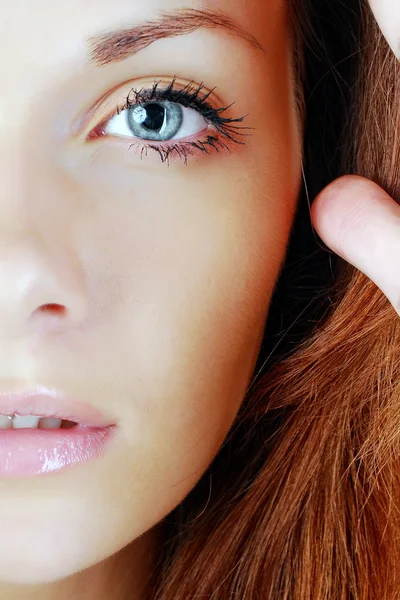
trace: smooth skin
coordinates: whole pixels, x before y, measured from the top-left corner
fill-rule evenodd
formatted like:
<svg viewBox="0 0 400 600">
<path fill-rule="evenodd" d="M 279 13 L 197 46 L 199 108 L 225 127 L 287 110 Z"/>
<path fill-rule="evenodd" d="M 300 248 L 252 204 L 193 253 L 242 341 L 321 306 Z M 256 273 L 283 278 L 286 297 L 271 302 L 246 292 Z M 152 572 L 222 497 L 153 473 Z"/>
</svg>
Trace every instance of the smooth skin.
<svg viewBox="0 0 400 600">
<path fill-rule="evenodd" d="M 159 544 L 159 524 L 190 492 L 215 457 L 237 414 L 255 366 L 271 298 L 284 258 L 296 207 L 301 177 L 301 135 L 294 94 L 285 0 L 106 0 L 86 1 L 17 0 L 3 5 L 0 23 L 0 390 L 43 385 L 90 402 L 118 424 L 116 439 L 105 455 L 80 466 L 38 477 L 0 480 L 0 597 L 9 600 L 113 600 L 140 599 Z M 214 91 L 209 100 L 215 109 L 235 103 L 223 116 L 238 118 L 248 114 L 242 124 L 252 128 L 243 145 L 189 156 L 187 165 L 175 156 L 166 165 L 152 149 L 141 158 L 129 138 L 112 133 L 91 139 L 89 134 L 123 103 L 130 90 L 146 87 L 159 78 L 169 81 L 176 75 L 183 84 L 192 81 Z M 188 34 L 159 41 L 116 63 L 101 67 L 91 62 L 89 38 L 121 28 L 137 26 L 166 12 L 186 8 L 222 11 L 255 38 L 262 49 L 220 28 L 201 28 Z"/>
</svg>

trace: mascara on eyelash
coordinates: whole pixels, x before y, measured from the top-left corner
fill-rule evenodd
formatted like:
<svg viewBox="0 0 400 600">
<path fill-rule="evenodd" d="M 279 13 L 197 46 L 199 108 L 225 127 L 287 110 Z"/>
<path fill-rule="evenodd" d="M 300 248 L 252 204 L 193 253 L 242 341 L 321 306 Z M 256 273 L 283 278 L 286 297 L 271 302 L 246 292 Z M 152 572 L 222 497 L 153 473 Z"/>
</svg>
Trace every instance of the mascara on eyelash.
<svg viewBox="0 0 400 600">
<path fill-rule="evenodd" d="M 147 155 L 149 149 L 156 151 L 159 155 L 162 163 L 166 162 L 169 167 L 169 158 L 174 153 L 187 164 L 188 155 L 193 155 L 195 150 L 208 154 L 213 150 L 217 152 L 221 149 L 231 150 L 227 142 L 231 142 L 241 145 L 246 144 L 237 137 L 252 135 L 248 133 L 244 133 L 243 130 L 254 130 L 254 128 L 239 125 L 249 114 L 235 118 L 221 116 L 224 112 L 234 105 L 234 103 L 220 108 L 213 108 L 207 100 L 216 87 L 200 96 L 201 92 L 204 88 L 204 83 L 196 84 L 192 81 L 181 88 L 175 89 L 176 75 L 166 88 L 159 88 L 161 80 L 155 82 L 150 89 L 142 88 L 138 90 L 132 88 L 128 94 L 124 105 L 117 108 L 115 115 L 120 114 L 124 111 L 134 108 L 141 104 L 167 101 L 180 104 L 184 107 L 196 110 L 215 130 L 215 134 L 209 134 L 203 139 L 187 142 L 183 141 L 172 144 L 161 142 L 157 145 L 152 143 L 144 143 L 145 139 L 130 144 L 129 148 L 137 147 L 141 148 L 140 156 Z"/>
<path fill-rule="evenodd" d="M 203 82 L 195 88 L 193 80 L 181 89 L 175 89 L 176 75 L 165 89 L 158 87 L 161 81 L 156 81 L 151 89 L 146 89 L 142 88 L 138 91 L 134 88 L 129 92 L 124 107 L 118 111 L 118 114 L 123 111 L 135 107 L 136 105 L 148 102 L 167 101 L 178 103 L 187 108 L 194 108 L 211 124 L 221 133 L 234 142 L 240 144 L 245 143 L 234 138 L 234 135 L 246 136 L 251 134 L 242 133 L 242 130 L 252 130 L 255 128 L 235 125 L 235 123 L 242 123 L 248 114 L 241 117 L 234 118 L 228 117 L 222 117 L 221 114 L 233 106 L 234 103 L 224 107 L 214 108 L 206 101 L 215 88 L 206 93 L 201 97 L 199 97 L 200 92 L 205 88 Z M 131 99 L 131 93 L 134 97 L 134 100 Z"/>
</svg>

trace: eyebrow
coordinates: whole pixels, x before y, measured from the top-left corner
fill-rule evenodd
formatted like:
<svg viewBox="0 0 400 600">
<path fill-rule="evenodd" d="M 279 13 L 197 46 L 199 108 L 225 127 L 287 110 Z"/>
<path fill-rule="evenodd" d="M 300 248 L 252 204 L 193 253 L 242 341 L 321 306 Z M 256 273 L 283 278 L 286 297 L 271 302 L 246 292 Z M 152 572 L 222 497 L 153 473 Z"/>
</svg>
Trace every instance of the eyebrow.
<svg viewBox="0 0 400 600">
<path fill-rule="evenodd" d="M 89 38 L 89 44 L 91 51 L 91 61 L 98 66 L 104 66 L 115 62 L 119 62 L 147 47 L 158 40 L 188 34 L 193 32 L 200 28 L 212 28 L 223 29 L 233 36 L 243 39 L 253 47 L 264 52 L 263 48 L 256 38 L 244 29 L 228 15 L 221 11 L 199 10 L 187 8 L 168 13 L 162 13 L 158 19 L 144 22 L 132 28 L 118 30 Z"/>
</svg>

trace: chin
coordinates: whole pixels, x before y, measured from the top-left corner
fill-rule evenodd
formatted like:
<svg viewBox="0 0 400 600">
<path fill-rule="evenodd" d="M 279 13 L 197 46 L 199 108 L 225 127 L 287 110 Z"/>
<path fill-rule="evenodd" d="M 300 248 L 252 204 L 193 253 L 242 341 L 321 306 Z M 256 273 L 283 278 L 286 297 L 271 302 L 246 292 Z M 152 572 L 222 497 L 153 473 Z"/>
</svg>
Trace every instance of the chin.
<svg viewBox="0 0 400 600">
<path fill-rule="evenodd" d="M 64 522 L 64 527 L 53 528 L 49 522 L 48 527 L 39 526 L 17 531 L 13 534 L 2 535 L 0 539 L 0 579 L 1 583 L 28 585 L 36 585 L 54 582 L 65 578 L 90 566 L 98 560 L 94 554 L 90 557 L 84 554 L 91 548 L 96 548 L 96 543 L 90 544 L 82 531 L 74 533 Z"/>
</svg>

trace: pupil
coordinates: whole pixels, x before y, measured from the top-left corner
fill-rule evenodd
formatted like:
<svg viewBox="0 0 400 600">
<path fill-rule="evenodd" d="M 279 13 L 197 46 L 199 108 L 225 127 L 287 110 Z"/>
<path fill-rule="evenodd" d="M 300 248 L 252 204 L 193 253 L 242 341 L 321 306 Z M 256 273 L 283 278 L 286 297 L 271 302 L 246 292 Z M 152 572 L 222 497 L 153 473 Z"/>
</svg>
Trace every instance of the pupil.
<svg viewBox="0 0 400 600">
<path fill-rule="evenodd" d="M 143 139 L 158 141 L 165 141 L 173 138 L 180 129 L 183 122 L 183 109 L 179 104 L 166 101 L 160 101 L 158 102 L 147 102 L 136 106 L 127 111 L 127 124 L 134 136 Z"/>
<path fill-rule="evenodd" d="M 160 130 L 164 124 L 165 112 L 165 108 L 158 104 L 154 103 L 152 104 L 148 104 L 145 108 L 146 113 L 146 117 L 142 124 L 146 129 L 151 130 Z"/>
</svg>

